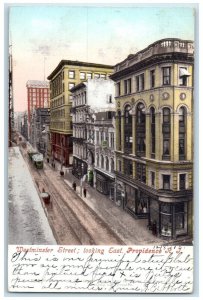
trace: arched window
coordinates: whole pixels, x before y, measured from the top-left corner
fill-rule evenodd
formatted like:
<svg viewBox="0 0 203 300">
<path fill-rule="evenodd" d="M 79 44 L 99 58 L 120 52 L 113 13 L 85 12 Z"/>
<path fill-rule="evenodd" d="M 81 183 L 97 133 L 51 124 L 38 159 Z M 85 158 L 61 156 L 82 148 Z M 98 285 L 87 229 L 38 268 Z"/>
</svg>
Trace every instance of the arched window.
<svg viewBox="0 0 203 300">
<path fill-rule="evenodd" d="M 109 171 L 109 160 L 107 156 L 106 159 L 106 170 Z"/>
<path fill-rule="evenodd" d="M 136 113 L 136 152 L 137 156 L 145 156 L 145 149 L 146 151 L 145 142 L 145 137 L 146 139 L 145 132 L 145 126 L 146 128 L 145 122 L 146 124 L 145 117 L 145 107 L 143 103 L 139 103 L 137 106 Z"/>
<path fill-rule="evenodd" d="M 115 159 L 111 158 L 111 171 L 113 174 L 114 170 L 114 160 Z"/>
<path fill-rule="evenodd" d="M 101 157 L 101 168 L 104 168 L 104 158 L 102 154 Z"/>
<path fill-rule="evenodd" d="M 150 114 L 151 130 L 151 157 L 154 158 L 155 158 L 155 109 L 152 107 L 150 110 Z"/>
<path fill-rule="evenodd" d="M 97 161 L 96 159 L 97 163 L 98 168 L 99 166 L 99 154 L 97 154 Z"/>
<path fill-rule="evenodd" d="M 125 107 L 124 116 L 124 148 L 126 153 L 132 153 L 132 117 L 130 104 Z"/>
<path fill-rule="evenodd" d="M 186 141 L 186 109 L 185 107 L 181 107 L 179 110 L 179 160 L 183 160 L 185 159 Z"/>
<path fill-rule="evenodd" d="M 170 109 L 168 108 L 163 108 L 163 123 L 162 127 L 163 137 L 163 160 L 170 160 L 170 136 L 171 138 L 170 129 L 171 122 L 170 117 Z"/>
</svg>

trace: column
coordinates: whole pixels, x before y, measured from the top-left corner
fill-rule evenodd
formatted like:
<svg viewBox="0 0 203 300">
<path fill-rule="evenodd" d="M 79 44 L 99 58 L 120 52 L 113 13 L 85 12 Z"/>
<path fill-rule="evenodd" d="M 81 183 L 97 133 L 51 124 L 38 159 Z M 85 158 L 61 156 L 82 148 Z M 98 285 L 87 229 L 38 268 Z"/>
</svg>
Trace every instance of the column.
<svg viewBox="0 0 203 300">
<path fill-rule="evenodd" d="M 186 160 L 193 160 L 193 133 L 192 118 L 192 114 L 190 113 L 186 115 L 186 139 L 185 144 L 186 150 L 185 148 L 186 152 Z"/>
<path fill-rule="evenodd" d="M 122 114 L 121 119 L 121 151 L 124 152 L 124 137 L 125 139 L 124 132 L 124 117 Z"/>
<path fill-rule="evenodd" d="M 155 151 L 155 159 L 160 160 L 162 160 L 163 144 L 163 143 L 162 127 L 161 116 L 162 116 L 160 112 L 155 114 Z"/>
<path fill-rule="evenodd" d="M 146 113 L 146 117 L 145 121 L 146 119 L 145 126 L 145 137 L 146 143 L 145 141 L 146 149 L 146 158 L 150 158 L 151 156 L 151 129 L 150 114 L 148 113 Z"/>
<path fill-rule="evenodd" d="M 179 115 L 178 113 L 175 113 L 171 114 L 171 149 L 170 147 L 171 151 L 170 155 L 171 159 L 169 160 L 174 161 L 179 161 Z"/>
<path fill-rule="evenodd" d="M 133 138 L 132 153 L 134 155 L 136 155 L 136 116 L 134 113 L 132 116 L 132 140 Z"/>
</svg>

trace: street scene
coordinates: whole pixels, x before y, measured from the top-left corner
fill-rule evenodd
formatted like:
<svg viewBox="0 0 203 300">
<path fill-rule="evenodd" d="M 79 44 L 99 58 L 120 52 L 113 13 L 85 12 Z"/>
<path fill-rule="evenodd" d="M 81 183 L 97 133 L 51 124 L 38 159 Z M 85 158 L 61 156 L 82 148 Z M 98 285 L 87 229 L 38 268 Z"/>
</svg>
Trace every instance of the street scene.
<svg viewBox="0 0 203 300">
<path fill-rule="evenodd" d="M 55 12 L 51 6 L 45 13 L 44 6 L 40 10 L 36 5 L 33 9 L 20 7 L 12 8 L 10 15 L 10 30 L 12 34 L 9 43 L 9 91 L 8 204 L 8 244 L 46 245 L 193 245 L 193 142 L 194 72 L 194 18 L 192 9 L 172 8 L 168 10 L 156 8 L 152 9 L 128 8 L 57 7 Z M 175 25 L 183 14 L 189 23 L 160 30 L 169 14 Z M 145 12 L 142 22 L 144 41 L 130 29 L 139 25 L 140 12 Z M 149 16 L 156 21 L 150 36 L 144 30 L 143 22 L 149 25 Z M 23 60 L 21 52 L 21 42 L 30 49 Z M 61 36 L 56 47 L 52 42 L 60 28 Z M 41 33 L 46 36 L 46 43 L 42 40 Z M 23 17 L 27 27 L 19 21 Z M 114 25 L 119 25 L 120 30 L 115 30 Z M 48 21 L 54 16 L 54 24 Z M 128 31 L 134 37 L 134 41 L 128 35 Z M 82 28 L 86 28 L 84 39 Z M 22 73 L 21 61 L 25 69 Z M 25 34 L 22 40 L 21 29 Z M 122 37 L 122 45 L 118 44 Z M 160 20 L 156 20 L 158 13 Z M 102 37 L 98 38 L 98 31 Z"/>
</svg>

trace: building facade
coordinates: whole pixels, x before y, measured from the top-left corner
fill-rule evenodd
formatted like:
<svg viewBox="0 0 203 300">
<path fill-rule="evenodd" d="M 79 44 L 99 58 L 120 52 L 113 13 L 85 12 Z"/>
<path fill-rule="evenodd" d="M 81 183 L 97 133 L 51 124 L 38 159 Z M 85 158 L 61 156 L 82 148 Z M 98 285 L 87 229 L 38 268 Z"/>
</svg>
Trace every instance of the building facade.
<svg viewBox="0 0 203 300">
<path fill-rule="evenodd" d="M 50 80 L 50 93 L 51 97 L 50 110 L 50 116 L 51 120 L 50 124 L 51 142 L 51 154 L 53 158 L 59 160 L 65 166 L 72 165 L 72 128 L 72 121 L 70 113 L 70 110 L 72 106 L 72 95 L 69 89 L 71 89 L 81 82 L 91 79 L 104 78 L 102 79 L 108 78 L 113 71 L 113 66 L 99 64 L 75 61 L 66 60 L 62 60 L 52 73 L 48 76 L 48 80 Z"/>
<path fill-rule="evenodd" d="M 31 130 L 30 141 L 33 147 L 45 156 L 46 154 L 47 156 L 47 143 L 48 145 L 47 137 L 48 139 L 47 130 L 47 126 L 49 126 L 50 120 L 50 109 L 48 108 L 37 108 L 33 110 L 30 124 Z"/>
<path fill-rule="evenodd" d="M 156 42 L 134 55 L 130 55 L 123 61 L 115 66 L 114 73 L 111 77 L 115 82 L 116 88 L 116 196 L 120 201 L 122 207 L 136 218 L 147 218 L 149 228 L 156 234 L 164 238 L 176 238 L 183 235 L 192 235 L 193 203 L 192 193 L 193 185 L 193 80 L 194 46 L 192 41 L 173 39 L 164 39 Z"/>
<path fill-rule="evenodd" d="M 45 108 L 49 107 L 50 98 L 49 91 L 49 82 L 45 81 L 32 80 L 28 80 L 26 85 L 27 89 L 27 93 L 28 113 L 28 134 L 30 138 L 31 132 L 31 128 L 30 124 L 32 116 L 33 109 L 38 108 Z"/>
<path fill-rule="evenodd" d="M 99 111 L 108 111 L 114 109 L 114 84 L 112 80 L 108 79 L 101 79 L 90 79 L 86 82 L 81 83 L 71 89 L 73 97 L 73 106 L 71 110 L 72 114 L 73 126 L 73 167 L 72 172 L 76 177 L 81 178 L 82 175 L 87 174 L 87 179 L 90 185 L 94 186 L 95 179 L 94 175 L 95 157 L 95 143 L 96 139 L 95 134 L 95 128 Z"/>
<path fill-rule="evenodd" d="M 21 133 L 26 140 L 28 140 L 28 116 L 27 112 L 25 112 L 22 114 L 21 125 Z"/>
<path fill-rule="evenodd" d="M 117 203 L 117 200 L 115 196 L 115 175 L 114 171 L 115 165 L 115 110 L 110 110 L 112 111 L 99 112 L 95 114 L 96 116 L 94 124 L 95 144 L 95 161 L 94 170 L 95 186 L 97 190 L 101 193 L 107 195 L 109 198 Z"/>
</svg>

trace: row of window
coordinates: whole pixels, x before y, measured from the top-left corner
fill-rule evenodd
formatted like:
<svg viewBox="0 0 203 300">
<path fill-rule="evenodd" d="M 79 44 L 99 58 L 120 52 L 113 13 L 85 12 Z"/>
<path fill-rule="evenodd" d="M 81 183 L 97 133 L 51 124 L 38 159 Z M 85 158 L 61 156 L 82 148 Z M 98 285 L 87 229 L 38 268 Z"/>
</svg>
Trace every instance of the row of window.
<svg viewBox="0 0 203 300">
<path fill-rule="evenodd" d="M 51 101 L 50 108 L 54 108 L 64 104 L 65 102 L 65 96 L 63 96 L 59 98 Z"/>
<path fill-rule="evenodd" d="M 61 117 L 65 117 L 65 109 L 60 109 L 62 110 L 52 111 L 51 112 L 51 118 Z"/>
<path fill-rule="evenodd" d="M 85 105 L 86 103 L 86 93 L 85 91 L 82 93 L 77 95 L 72 98 L 73 103 L 73 107 L 81 105 Z"/>
<path fill-rule="evenodd" d="M 80 72 L 80 79 L 83 80 L 96 78 L 95 79 L 101 78 L 105 79 L 111 74 L 105 75 L 107 74 L 94 73 L 94 74 L 90 72 Z M 68 70 L 68 75 L 69 79 L 75 79 L 76 77 L 75 71 L 71 70 L 69 72 Z M 64 72 L 63 74 L 63 80 L 64 78 Z"/>
<path fill-rule="evenodd" d="M 51 98 L 52 98 L 62 93 L 62 76 L 60 73 L 50 84 L 50 88 Z"/>
<path fill-rule="evenodd" d="M 123 81 L 124 89 L 123 88 L 123 93 L 124 95 L 129 94 L 136 92 L 144 91 L 145 89 L 145 78 L 146 74 L 142 73 L 132 78 L 129 78 Z M 163 86 L 167 86 L 172 84 L 171 79 L 171 74 L 172 72 L 171 67 L 162 67 L 162 84 Z M 186 67 L 180 67 L 179 70 L 179 83 L 178 81 L 179 86 L 187 86 L 188 84 L 188 78 L 190 75 Z M 150 88 L 155 88 L 156 86 L 156 73 L 155 69 L 149 71 L 149 84 Z M 120 96 L 121 94 L 121 82 L 116 83 L 116 96 Z M 133 79 L 135 82 L 135 87 L 133 91 L 132 87 L 132 83 Z"/>
<path fill-rule="evenodd" d="M 146 183 L 146 165 L 141 163 L 137 163 L 135 164 L 136 170 L 136 179 L 144 183 Z M 133 161 L 128 159 L 124 159 L 124 174 L 131 177 L 133 176 Z M 171 175 L 162 174 L 162 184 L 161 188 L 165 190 L 170 190 L 171 188 Z M 185 190 L 186 188 L 186 173 L 181 173 L 183 174 L 179 174 L 179 190 Z M 155 173 L 154 171 L 150 171 L 150 180 L 149 184 L 150 186 L 155 187 Z M 122 171 L 121 164 L 121 160 L 118 160 L 118 171 L 120 172 Z"/>
<path fill-rule="evenodd" d="M 145 108 L 143 103 L 138 103 L 136 110 L 136 146 L 136 155 L 141 157 L 146 155 L 146 147 L 145 143 L 146 135 L 146 123 Z M 170 160 L 170 156 L 171 152 L 170 148 L 171 140 L 171 115 L 170 108 L 165 107 L 163 110 L 162 135 L 163 143 L 163 149 L 162 160 Z M 179 112 L 179 160 L 183 160 L 186 159 L 186 134 L 187 118 L 186 116 L 187 112 L 185 107 L 180 107 Z M 132 125 L 132 118 L 131 109 L 130 105 L 126 105 L 124 113 L 124 152 L 128 153 L 132 153 L 133 141 L 132 134 L 133 130 Z M 155 109 L 152 107 L 150 110 L 150 138 L 151 158 L 155 158 L 156 146 L 156 134 L 155 125 L 156 127 Z M 121 113 L 122 112 L 118 111 L 118 143 L 119 147 L 118 150 L 121 150 L 121 144 L 122 140 L 121 131 Z"/>
<path fill-rule="evenodd" d="M 65 129 L 65 122 L 61 122 L 59 121 L 55 122 L 53 120 L 50 124 L 50 128 L 61 129 Z"/>
<path fill-rule="evenodd" d="M 109 172 L 113 173 L 114 171 L 114 159 L 112 158 L 109 159 L 108 156 L 105 156 L 101 154 L 97 153 L 96 156 L 96 166 Z"/>
</svg>

